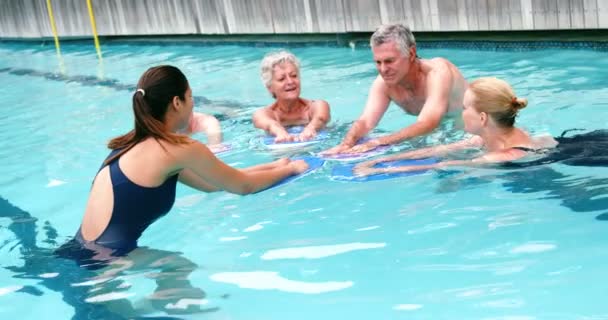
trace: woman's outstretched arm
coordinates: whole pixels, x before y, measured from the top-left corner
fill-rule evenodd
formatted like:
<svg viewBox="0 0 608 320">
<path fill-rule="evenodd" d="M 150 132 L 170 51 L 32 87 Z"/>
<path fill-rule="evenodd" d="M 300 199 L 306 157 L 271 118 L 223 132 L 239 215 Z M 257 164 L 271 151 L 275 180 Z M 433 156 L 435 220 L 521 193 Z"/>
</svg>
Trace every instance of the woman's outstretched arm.
<svg viewBox="0 0 608 320">
<path fill-rule="evenodd" d="M 377 164 L 384 162 L 408 159 L 418 159 L 432 157 L 439 157 L 454 151 L 477 147 L 481 147 L 483 142 L 480 137 L 477 136 L 450 144 L 436 146 L 413 150 L 389 156 L 379 158 L 363 162 L 356 167 L 372 167 Z"/>
</svg>

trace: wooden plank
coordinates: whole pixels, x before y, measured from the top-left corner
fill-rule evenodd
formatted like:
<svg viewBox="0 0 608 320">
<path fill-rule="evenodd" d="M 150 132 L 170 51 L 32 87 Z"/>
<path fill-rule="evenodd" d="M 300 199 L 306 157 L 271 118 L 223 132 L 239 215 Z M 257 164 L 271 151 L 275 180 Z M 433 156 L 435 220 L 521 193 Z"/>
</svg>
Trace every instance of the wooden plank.
<svg viewBox="0 0 608 320">
<path fill-rule="evenodd" d="M 511 25 L 511 29 L 514 30 L 521 30 L 523 27 L 523 21 L 522 14 L 521 1 L 519 0 L 509 0 L 510 4 L 509 5 L 510 12 L 509 14 Z"/>
<path fill-rule="evenodd" d="M 570 29 L 571 27 L 570 8 L 570 0 L 557 0 L 557 14 L 558 18 L 557 20 L 559 29 Z"/>
<path fill-rule="evenodd" d="M 344 14 L 346 18 L 346 25 L 347 31 L 366 31 L 373 30 L 383 23 L 381 19 L 379 3 L 377 1 L 361 0 L 350 0 L 343 2 L 344 6 Z"/>
<path fill-rule="evenodd" d="M 227 19 L 228 26 L 231 34 L 255 34 L 274 33 L 273 18 L 271 14 L 270 4 L 270 0 L 259 0 L 255 1 L 243 0 L 226 0 L 226 3 L 230 3 L 233 14 L 233 20 L 231 21 Z M 229 7 L 225 5 L 226 12 L 228 12 Z"/>
<path fill-rule="evenodd" d="M 318 28 L 316 29 L 315 29 L 313 21 L 311 7 L 310 0 L 305 0 L 304 2 L 303 0 L 304 8 L 304 12 L 306 23 L 306 30 L 308 30 L 308 32 L 318 32 Z"/>
<path fill-rule="evenodd" d="M 499 0 L 487 0 L 488 8 L 488 22 L 490 30 L 511 30 L 511 23 L 509 15 L 509 1 Z"/>
<path fill-rule="evenodd" d="M 315 9 L 312 15 L 317 17 L 320 32 L 332 33 L 335 32 L 346 32 L 346 19 L 343 5 L 341 0 L 311 0 L 311 6 L 314 4 Z"/>
<path fill-rule="evenodd" d="M 314 0 L 307 0 L 307 4 L 309 8 L 309 13 L 313 32 L 317 33 L 321 32 L 321 30 L 319 24 L 319 17 L 317 13 L 317 9 L 316 4 Z"/>
<path fill-rule="evenodd" d="M 209 34 L 296 33 L 338 33 L 356 31 L 374 31 L 379 24 L 402 23 L 415 31 L 518 30 L 590 29 L 608 28 L 608 0 L 390 0 L 258 0 L 99 0 L 92 1 L 99 35 Z M 0 0 L 0 37 L 52 37 L 45 0 Z M 88 37 L 92 35 L 86 1 L 62 0 L 52 0 L 58 30 L 60 37 Z"/>
<path fill-rule="evenodd" d="M 582 1 L 580 0 L 570 0 L 569 3 L 570 14 L 571 28 L 576 29 L 581 29 L 585 28 L 584 11 L 584 6 Z"/>
<path fill-rule="evenodd" d="M 557 0 L 543 0 L 545 1 L 546 11 L 548 13 L 546 16 L 546 29 L 550 30 L 554 30 L 559 28 L 559 24 L 558 19 L 559 21 L 558 10 L 558 5 Z"/>
<path fill-rule="evenodd" d="M 439 17 L 438 0 L 427 0 L 428 2 L 429 8 L 431 15 L 432 30 L 435 31 L 441 31 L 440 21 Z"/>
<path fill-rule="evenodd" d="M 558 28 L 557 5 L 556 0 L 536 0 L 532 2 L 534 21 L 534 28 L 537 30 L 552 30 Z"/>
<path fill-rule="evenodd" d="M 597 0 L 598 16 L 598 27 L 604 29 L 608 28 L 608 0 Z"/>
<path fill-rule="evenodd" d="M 379 0 L 379 5 L 381 21 L 382 24 L 387 24 L 402 23 L 406 24 L 404 20 L 405 16 L 404 14 L 405 12 L 404 8 L 405 4 L 405 1 L 397 0 Z"/>
<path fill-rule="evenodd" d="M 465 0 L 466 6 L 467 16 L 468 30 L 470 30 L 474 31 L 479 30 L 479 26 L 478 15 L 477 11 L 478 7 L 477 5 L 478 1 L 476 0 Z"/>
<path fill-rule="evenodd" d="M 534 15 L 533 16 L 532 0 L 521 0 L 522 23 L 524 31 L 525 30 L 532 30 L 535 28 Z"/>
<path fill-rule="evenodd" d="M 479 30 L 490 30 L 489 24 L 488 7 L 487 0 L 478 0 L 477 5 L 477 16 L 478 20 Z"/>
<path fill-rule="evenodd" d="M 24 2 L 16 0 L 9 0 L 5 2 L 5 6 L 2 11 L 4 16 L 2 20 L 4 22 L 6 22 L 6 36 L 11 37 L 31 37 L 31 35 L 37 33 L 23 25 L 25 20 L 27 21 Z M 52 34 L 49 27 L 47 36 Z"/>
<path fill-rule="evenodd" d="M 227 28 L 227 33 L 229 34 L 233 33 L 232 31 L 235 27 L 236 23 L 236 19 L 234 14 L 234 10 L 232 6 L 232 0 L 223 0 L 222 3 L 223 7 L 224 17 L 225 24 Z"/>
<path fill-rule="evenodd" d="M 149 0 L 145 2 L 134 0 L 110 0 L 106 1 L 92 1 L 99 35 L 114 35 L 118 34 L 147 35 L 179 34 L 208 33 L 216 33 L 224 31 L 217 21 L 217 17 L 208 16 L 207 29 L 202 29 L 199 14 L 200 8 L 190 0 L 173 0 L 169 1 L 157 0 Z M 90 33 L 90 25 L 87 12 L 86 18 Z M 215 19 L 215 28 L 211 29 L 212 23 Z"/>
<path fill-rule="evenodd" d="M 280 1 L 274 1 L 271 6 L 274 28 L 274 33 L 307 33 L 312 32 L 312 25 L 310 25 L 310 29 L 306 28 L 309 24 L 306 17 L 304 0 L 284 0 Z"/>
<path fill-rule="evenodd" d="M 92 31 L 89 20 L 88 9 L 85 1 L 54 0 L 52 4 L 55 22 L 56 23 L 57 33 L 63 36 L 81 36 L 92 35 Z"/>
<path fill-rule="evenodd" d="M 223 21 L 224 12 L 223 11 L 223 4 L 218 0 L 201 0 L 197 1 L 188 1 L 192 7 L 193 13 L 193 18 L 196 28 L 196 33 L 209 34 L 221 34 L 227 32 L 227 26 Z"/>
<path fill-rule="evenodd" d="M 411 22 L 412 29 L 415 25 L 415 31 L 425 31 L 430 29 L 430 27 L 427 27 L 427 22 L 430 26 L 430 20 L 422 14 L 422 6 L 423 0 L 409 0 L 405 3 L 406 5 L 405 10 L 407 10 L 408 2 L 410 7 L 410 16 L 412 23 Z"/>
<path fill-rule="evenodd" d="M 412 7 L 412 11 L 414 15 L 414 20 L 417 27 L 416 30 L 419 31 L 433 31 L 432 24 L 430 17 L 430 9 L 427 0 L 411 0 Z"/>
<path fill-rule="evenodd" d="M 416 30 L 417 32 L 420 25 L 421 27 L 420 22 L 416 22 L 416 19 L 420 20 L 419 14 L 415 14 L 412 7 L 412 1 L 415 1 L 413 0 L 404 0 L 403 3 L 403 14 L 404 18 L 403 21 L 399 21 L 403 24 L 407 26 L 413 31 Z"/>
<path fill-rule="evenodd" d="M 438 21 L 439 25 L 434 30 L 449 31 L 454 31 L 459 30 L 459 22 L 458 18 L 460 14 L 459 15 L 458 3 L 454 1 L 441 1 L 437 2 L 438 10 Z"/>
<path fill-rule="evenodd" d="M 584 12 L 584 16 L 585 28 L 593 29 L 598 28 L 599 24 L 598 22 L 597 1 L 595 0 L 583 0 Z"/>
<path fill-rule="evenodd" d="M 46 2 L 42 2 L 35 0 L 27 0 L 23 1 L 13 0 L 9 0 L 0 2 L 0 25 L 1 35 L 7 37 L 25 37 L 29 38 L 38 37 L 52 37 L 53 35 L 49 20 L 46 6 Z"/>
<path fill-rule="evenodd" d="M 457 0 L 456 2 L 457 10 L 458 30 L 463 31 L 469 30 L 468 14 L 466 0 Z"/>
<path fill-rule="evenodd" d="M 345 24 L 346 31 L 352 31 L 354 27 L 353 23 L 352 12 L 351 14 L 352 9 L 350 8 L 351 6 L 351 2 L 349 1 L 343 1 L 344 22 Z"/>
</svg>

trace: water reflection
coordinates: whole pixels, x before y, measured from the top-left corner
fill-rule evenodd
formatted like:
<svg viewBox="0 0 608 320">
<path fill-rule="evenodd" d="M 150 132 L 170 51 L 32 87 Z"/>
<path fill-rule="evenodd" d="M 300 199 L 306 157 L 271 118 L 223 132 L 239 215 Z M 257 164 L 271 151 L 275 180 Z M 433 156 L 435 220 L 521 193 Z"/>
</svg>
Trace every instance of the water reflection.
<svg viewBox="0 0 608 320">
<path fill-rule="evenodd" d="M 74 311 L 73 319 L 117 319 L 138 318 L 152 314 L 187 314 L 218 311 L 218 308 L 203 308 L 207 303 L 204 291 L 191 285 L 188 277 L 198 266 L 179 253 L 142 247 L 138 248 L 127 256 L 114 261 L 106 267 L 95 271 L 78 266 L 74 260 L 57 257 L 54 250 L 58 245 L 58 234 L 48 221 L 44 223 L 42 228 L 45 238 L 40 246 L 36 243 L 37 231 L 37 219 L 25 211 L 13 205 L 7 200 L 0 196 L 0 218 L 8 218 L 10 222 L 7 228 L 15 234 L 16 242 L 6 239 L 2 246 L 11 245 L 10 250 L 18 250 L 22 265 L 2 266 L 14 273 L 13 278 L 38 280 L 37 285 L 25 285 L 14 290 L 36 296 L 44 296 L 43 292 L 38 285 L 61 294 L 64 302 L 73 307 Z M 126 280 L 141 277 L 153 279 L 156 285 L 154 292 L 134 305 L 128 298 L 136 294 L 130 290 L 131 284 Z M 164 319 L 180 319 L 172 316 L 145 317 L 145 318 Z"/>
</svg>

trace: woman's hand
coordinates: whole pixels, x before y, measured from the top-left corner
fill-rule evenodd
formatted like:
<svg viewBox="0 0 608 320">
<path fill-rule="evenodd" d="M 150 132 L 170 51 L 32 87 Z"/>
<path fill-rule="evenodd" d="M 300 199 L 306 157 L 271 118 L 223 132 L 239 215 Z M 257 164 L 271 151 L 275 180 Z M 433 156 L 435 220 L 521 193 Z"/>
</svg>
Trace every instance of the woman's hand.
<svg viewBox="0 0 608 320">
<path fill-rule="evenodd" d="M 292 161 L 288 158 L 280 158 L 280 159 L 273 161 L 272 164 L 276 166 L 283 166 L 288 164 Z"/>
<path fill-rule="evenodd" d="M 288 164 L 292 169 L 293 174 L 300 174 L 308 170 L 308 164 L 303 160 L 296 160 L 289 162 L 289 164 Z"/>
<path fill-rule="evenodd" d="M 362 162 L 356 165 L 356 167 L 361 167 L 359 168 L 367 167 L 371 168 L 375 166 L 375 165 L 379 163 L 384 162 L 383 160 L 379 159 L 373 159 L 375 160 L 370 160 Z"/>
<path fill-rule="evenodd" d="M 357 165 L 353 170 L 354 175 L 358 177 L 364 177 L 366 176 L 380 174 L 385 172 L 385 168 L 375 168 L 367 166 L 363 166 Z"/>
<path fill-rule="evenodd" d="M 294 141 L 295 139 L 296 138 L 285 131 L 276 135 L 275 139 L 275 143 L 290 142 Z"/>
<path fill-rule="evenodd" d="M 324 156 L 334 155 L 342 153 L 352 148 L 350 146 L 343 144 L 341 144 L 321 152 L 319 153 Z"/>
</svg>

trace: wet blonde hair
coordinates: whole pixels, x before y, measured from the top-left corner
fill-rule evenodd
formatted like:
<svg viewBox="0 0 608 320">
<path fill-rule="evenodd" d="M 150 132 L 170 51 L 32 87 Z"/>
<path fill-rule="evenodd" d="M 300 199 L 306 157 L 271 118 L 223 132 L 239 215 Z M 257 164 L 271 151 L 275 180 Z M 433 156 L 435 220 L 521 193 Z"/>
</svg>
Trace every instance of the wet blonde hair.
<svg viewBox="0 0 608 320">
<path fill-rule="evenodd" d="M 261 63 L 261 77 L 262 81 L 266 87 L 270 87 L 271 82 L 273 74 L 273 70 L 276 65 L 281 64 L 285 62 L 289 62 L 293 64 L 299 75 L 300 64 L 298 59 L 291 53 L 282 49 L 281 51 L 273 52 L 268 53 L 263 59 Z"/>
<path fill-rule="evenodd" d="M 511 127 L 515 124 L 515 119 L 519 111 L 527 106 L 527 99 L 523 98 L 518 98 L 515 94 L 512 88 L 506 81 L 497 78 L 489 77 L 478 79 L 469 84 L 469 89 L 473 93 L 475 98 L 473 103 L 478 112 L 487 112 L 497 124 L 503 127 Z"/>
</svg>

